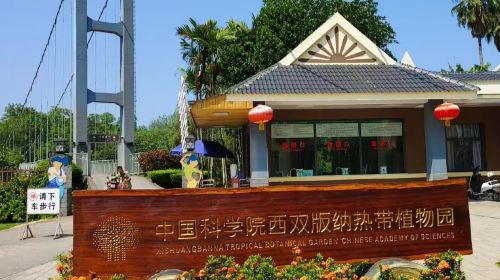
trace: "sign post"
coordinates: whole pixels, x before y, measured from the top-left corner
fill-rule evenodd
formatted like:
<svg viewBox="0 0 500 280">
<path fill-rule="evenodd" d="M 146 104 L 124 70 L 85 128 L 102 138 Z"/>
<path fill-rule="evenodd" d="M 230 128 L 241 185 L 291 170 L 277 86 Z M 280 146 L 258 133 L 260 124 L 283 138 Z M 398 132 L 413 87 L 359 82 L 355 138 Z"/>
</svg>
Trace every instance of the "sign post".
<svg viewBox="0 0 500 280">
<path fill-rule="evenodd" d="M 27 213 L 26 216 L 26 222 L 25 226 L 21 239 L 22 240 L 34 237 L 29 224 L 29 217 Z"/>
<path fill-rule="evenodd" d="M 58 223 L 54 237 L 55 238 L 62 236 L 63 232 L 60 222 L 60 189 L 51 188 L 46 188 L 42 189 L 27 189 L 27 206 L 26 225 L 22 235 L 21 240 L 33 237 L 33 234 L 29 225 L 29 215 L 48 214 L 58 214 Z"/>
</svg>

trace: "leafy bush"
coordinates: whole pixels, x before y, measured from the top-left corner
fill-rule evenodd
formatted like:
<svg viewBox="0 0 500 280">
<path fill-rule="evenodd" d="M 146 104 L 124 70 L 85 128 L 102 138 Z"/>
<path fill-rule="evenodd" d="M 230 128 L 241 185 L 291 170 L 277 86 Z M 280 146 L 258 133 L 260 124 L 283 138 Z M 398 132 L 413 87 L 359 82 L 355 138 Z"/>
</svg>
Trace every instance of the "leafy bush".
<svg viewBox="0 0 500 280">
<path fill-rule="evenodd" d="M 72 189 L 75 190 L 85 190 L 87 189 L 87 185 L 85 180 L 83 176 L 83 170 L 77 165 L 73 163 L 72 164 Z"/>
<path fill-rule="evenodd" d="M 24 162 L 24 156 L 20 153 L 17 151 L 8 150 L 6 151 L 1 151 L 0 154 L 0 167 L 18 167 L 20 163 Z"/>
<path fill-rule="evenodd" d="M 141 154 L 139 158 L 139 162 L 141 169 L 145 172 L 156 170 L 177 169 L 181 168 L 180 162 L 180 158 L 176 157 L 170 155 L 168 151 L 164 150 L 155 150 L 153 151 L 145 152 Z"/>
<path fill-rule="evenodd" d="M 462 256 L 458 252 L 452 251 L 448 251 L 443 253 L 431 255 L 427 257 L 424 261 L 425 265 L 428 269 L 421 272 L 421 280 L 449 279 L 458 280 L 465 280 L 465 273 L 461 270 Z"/>
<path fill-rule="evenodd" d="M 172 186 L 175 187 L 182 187 L 182 177 L 183 177 L 182 173 L 172 173 L 170 179 L 171 177 Z"/>
<path fill-rule="evenodd" d="M 380 271 L 380 275 L 378 276 L 377 280 L 410 280 L 407 276 L 403 275 L 395 275 L 395 274 L 392 269 L 387 266 L 384 266 L 380 265 L 379 267 Z"/>
<path fill-rule="evenodd" d="M 244 279 L 267 279 L 272 280 L 276 278 L 277 269 L 272 258 L 268 257 L 269 258 L 264 258 L 259 255 L 255 255 L 248 257 L 241 269 L 241 273 L 244 277 Z"/>
<path fill-rule="evenodd" d="M 66 254 L 62 253 L 56 256 L 56 271 L 58 272 L 59 276 L 54 279 L 59 280 L 101 280 L 101 278 L 98 278 L 95 272 L 91 271 L 89 272 L 88 276 L 74 276 L 73 273 L 74 266 L 73 261 L 73 252 L 71 251 Z M 108 279 L 113 280 L 125 280 L 126 278 L 124 274 L 114 274 Z M 53 278 L 49 278 L 49 280 L 54 280 Z"/>
<path fill-rule="evenodd" d="M 182 169 L 167 169 L 165 170 L 156 170 L 147 172 L 147 177 L 153 182 L 164 188 L 178 188 L 182 187 L 182 178 L 183 174 Z M 203 171 L 203 176 L 206 178 L 208 175 L 208 171 Z"/>
<path fill-rule="evenodd" d="M 281 280 L 296 279 L 305 280 L 328 279 L 363 280 L 363 275 L 371 265 L 367 262 L 355 264 L 335 264 L 333 259 L 329 258 L 325 260 L 319 253 L 314 259 L 308 260 L 301 256 L 301 250 L 297 247 L 292 249 L 293 255 L 293 260 L 290 265 L 280 266 L 276 266 L 271 258 L 263 258 L 258 255 L 250 256 L 242 266 L 236 263 L 233 257 L 225 256 L 209 256 L 205 267 L 197 272 L 194 270 L 184 272 L 179 278 L 184 280 L 203 279 L 214 279 L 218 280 L 229 279 L 270 280 Z"/>
<path fill-rule="evenodd" d="M 68 254 L 60 254 L 56 256 L 56 262 L 57 260 L 56 266 L 56 270 L 59 274 L 61 280 L 65 280 L 70 279 L 72 278 L 73 270 L 73 255 L 71 250 Z"/>
<path fill-rule="evenodd" d="M 438 254 L 430 255 L 425 258 L 424 263 L 427 269 L 420 271 L 419 280 L 439 280 L 443 279 L 458 280 L 465 280 L 465 273 L 461 270 L 462 256 L 458 252 L 452 251 L 449 251 Z M 387 266 L 380 266 L 380 275 L 376 280 L 408 280 L 413 278 L 405 275 L 397 275 L 394 273 L 394 269 Z"/>
<path fill-rule="evenodd" d="M 16 176 L 12 181 L 8 183 L 0 184 L 0 223 L 24 222 L 26 215 L 26 194 L 29 180 L 25 177 Z"/>
<path fill-rule="evenodd" d="M 164 188 L 178 188 L 182 187 L 182 170 L 180 169 L 168 169 L 166 170 L 159 170 L 151 171 L 147 172 L 147 176 L 150 178 L 153 183 L 155 183 Z M 178 181 L 174 181 L 174 180 L 178 180 L 177 176 L 180 176 L 180 182 Z M 173 175 L 177 175 L 175 179 L 172 178 Z"/>
<path fill-rule="evenodd" d="M 18 175 L 13 178 L 11 182 L 0 184 L 0 223 L 23 222 L 26 217 L 26 194 L 28 188 L 43 188 L 48 181 L 47 174 L 47 170 L 49 166 L 49 161 L 43 161 L 38 163 L 35 169 L 31 171 L 28 176 L 22 175 Z M 32 215 L 29 219 L 34 220 L 45 217 L 49 217 L 52 215 Z"/>
<path fill-rule="evenodd" d="M 32 170 L 27 178 L 29 179 L 29 183 L 28 184 L 30 188 L 43 188 L 48 182 L 48 176 L 47 171 L 50 166 L 50 161 L 46 160 L 37 163 L 35 169 Z"/>
</svg>

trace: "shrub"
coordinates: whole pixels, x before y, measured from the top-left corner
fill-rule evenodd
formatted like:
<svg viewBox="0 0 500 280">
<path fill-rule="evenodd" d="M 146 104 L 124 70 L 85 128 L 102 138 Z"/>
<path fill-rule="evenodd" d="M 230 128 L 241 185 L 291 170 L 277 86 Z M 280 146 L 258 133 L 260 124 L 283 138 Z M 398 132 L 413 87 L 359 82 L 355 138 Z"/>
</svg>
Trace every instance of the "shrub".
<svg viewBox="0 0 500 280">
<path fill-rule="evenodd" d="M 182 170 L 180 169 L 168 169 L 166 170 L 159 170 L 151 171 L 147 172 L 147 176 L 150 178 L 153 183 L 155 183 L 164 188 L 174 188 L 178 187 L 178 188 L 182 187 Z M 181 177 L 180 182 L 176 182 L 174 183 L 172 176 L 173 175 L 177 175 Z M 177 177 L 176 180 L 178 180 Z"/>
<path fill-rule="evenodd" d="M 26 177 L 15 176 L 11 182 L 7 183 L 0 184 L 0 223 L 24 222 L 26 216 L 26 194 L 29 181 Z"/>
<path fill-rule="evenodd" d="M 56 266 L 56 270 L 59 274 L 61 280 L 71 279 L 72 278 L 73 270 L 73 255 L 71 250 L 68 254 L 60 254 L 56 256 L 56 260 L 57 262 Z"/>
<path fill-rule="evenodd" d="M 225 256 L 209 256 L 205 267 L 197 272 L 194 270 L 184 272 L 179 278 L 187 280 L 198 279 L 217 279 L 215 280 L 230 279 L 269 280 L 279 280 L 298 279 L 302 280 L 329 279 L 362 280 L 366 278 L 362 276 L 370 266 L 369 262 L 364 262 L 357 264 L 335 264 L 333 259 L 329 258 L 325 260 L 319 253 L 314 259 L 308 260 L 301 256 L 301 250 L 297 247 L 292 249 L 293 255 L 293 260 L 291 264 L 279 267 L 274 264 L 272 258 L 263 258 L 258 255 L 250 256 L 242 266 L 236 263 L 233 257 Z"/>
<path fill-rule="evenodd" d="M 109 279 L 112 280 L 125 280 L 126 278 L 124 274 L 115 274 Z"/>
<path fill-rule="evenodd" d="M 1 151 L 0 154 L 0 167 L 18 167 L 20 163 L 24 162 L 24 155 L 16 151 L 8 150 L 6 151 Z"/>
<path fill-rule="evenodd" d="M 141 169 L 145 172 L 156 170 L 177 169 L 181 168 L 180 162 L 180 158 L 176 157 L 170 155 L 168 151 L 164 150 L 156 150 L 142 153 L 139 158 L 139 162 Z"/>
<path fill-rule="evenodd" d="M 75 190 L 85 190 L 87 189 L 87 185 L 85 180 L 83 176 L 83 170 L 77 165 L 73 163 L 72 164 L 72 189 Z"/>
<path fill-rule="evenodd" d="M 428 269 L 421 272 L 421 280 L 447 279 L 460 280 L 465 279 L 465 273 L 461 270 L 462 256 L 458 252 L 452 251 L 448 251 L 443 253 L 431 255 L 427 257 L 424 261 L 425 265 Z"/>
<path fill-rule="evenodd" d="M 379 267 L 380 271 L 380 275 L 378 276 L 377 280 L 410 280 L 407 276 L 403 275 L 395 275 L 395 274 L 392 269 L 387 266 L 384 266 L 380 265 Z"/>
<path fill-rule="evenodd" d="M 49 161 L 43 161 L 38 163 L 35 169 L 31 171 L 28 176 L 22 175 L 18 175 L 13 178 L 11 182 L 0 184 L 0 223 L 4 223 L 21 222 L 25 221 L 26 215 L 26 194 L 28 188 L 43 188 L 48 181 L 47 174 L 47 170 L 49 166 Z M 46 217 L 50 217 L 53 215 L 31 215 L 29 220 L 34 220 Z"/>
<path fill-rule="evenodd" d="M 171 179 L 172 185 L 174 188 L 177 187 L 182 187 L 182 176 L 183 178 L 182 172 L 180 173 L 175 173 L 171 174 Z"/>
<path fill-rule="evenodd" d="M 164 188 L 182 188 L 182 179 L 183 173 L 181 169 L 167 169 L 165 170 L 156 170 L 147 172 L 147 177 L 153 182 Z M 203 176 L 206 178 L 208 175 L 208 171 L 203 171 Z"/>
<path fill-rule="evenodd" d="M 48 182 L 48 176 L 47 171 L 50 166 L 50 163 L 47 159 L 43 161 L 37 163 L 35 168 L 32 170 L 27 178 L 29 179 L 29 184 L 28 184 L 30 188 L 43 188 Z"/>
<path fill-rule="evenodd" d="M 244 279 L 261 279 L 272 280 L 276 279 L 277 269 L 271 257 L 264 258 L 259 255 L 254 255 L 247 258 L 241 269 L 241 273 L 244 277 Z"/>
</svg>

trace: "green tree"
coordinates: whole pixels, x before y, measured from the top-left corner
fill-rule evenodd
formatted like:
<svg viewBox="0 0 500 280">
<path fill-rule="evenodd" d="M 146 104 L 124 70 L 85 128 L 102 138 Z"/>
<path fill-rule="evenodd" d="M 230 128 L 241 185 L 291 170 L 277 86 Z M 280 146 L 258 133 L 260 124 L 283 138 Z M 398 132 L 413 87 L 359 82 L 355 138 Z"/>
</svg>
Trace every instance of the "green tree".
<svg viewBox="0 0 500 280">
<path fill-rule="evenodd" d="M 255 33 L 253 29 L 248 27 L 246 23 L 233 20 L 228 22 L 228 28 L 232 29 L 237 39 L 226 44 L 221 47 L 220 58 L 219 62 L 220 66 L 220 76 L 219 83 L 224 89 L 234 85 L 255 74 L 258 69 L 254 55 L 255 49 Z"/>
<path fill-rule="evenodd" d="M 113 135 L 120 134 L 120 126 L 119 121 L 114 115 L 110 113 L 105 112 L 100 114 L 90 114 L 88 117 L 88 132 L 89 136 L 93 134 L 100 134 Z M 117 158 L 117 145 L 112 143 L 91 143 L 92 155 L 91 153 L 92 160 L 113 160 Z"/>
<path fill-rule="evenodd" d="M 227 26 L 235 31 L 237 39 L 224 44 L 220 55 L 221 77 L 221 84 L 227 87 L 234 85 L 264 69 L 278 62 L 336 12 L 340 13 L 379 47 L 393 57 L 387 46 L 392 43 L 397 43 L 394 31 L 384 17 L 378 14 L 378 4 L 372 0 L 355 0 L 351 1 L 335 0 L 265 0 L 258 15 L 254 17 L 251 29 L 243 23 L 235 21 L 230 21 Z"/>
<path fill-rule="evenodd" d="M 480 67 L 484 65 L 483 60 L 482 41 L 485 37 L 489 43 L 493 37 L 496 40 L 500 40 L 495 34 L 500 35 L 499 25 L 500 23 L 500 0 L 458 0 L 458 2 L 452 9 L 452 14 L 456 15 L 458 24 L 463 27 L 467 27 L 471 32 L 472 37 L 476 38 L 478 43 L 479 63 Z M 497 44 L 497 47 L 500 51 L 500 45 Z"/>
<path fill-rule="evenodd" d="M 340 13 L 350 22 L 378 46 L 391 55 L 387 47 L 392 43 L 396 43 L 394 30 L 383 16 L 378 15 L 378 4 L 372 0 L 355 0 L 351 1 L 335 0 L 264 0 L 263 6 L 254 21 L 255 39 L 255 51 L 254 56 L 257 60 L 256 64 L 259 71 L 268 67 L 277 62 L 292 50 L 336 12 Z"/>
<path fill-rule="evenodd" d="M 139 152 L 145 152 L 155 150 L 169 150 L 180 144 L 180 132 L 179 117 L 176 111 L 174 114 L 161 116 L 151 122 L 150 126 L 142 126 L 137 129 L 136 134 L 136 150 Z"/>
<path fill-rule="evenodd" d="M 20 154 L 24 157 L 24 161 L 33 161 L 47 158 L 48 152 L 52 151 L 52 141 L 56 138 L 67 138 L 69 145 L 70 138 L 71 113 L 68 109 L 56 108 L 52 108 L 48 113 L 40 112 L 33 108 L 29 107 L 24 107 L 19 104 L 10 104 L 5 108 L 5 112 L 0 120 L 0 140 L 3 144 L 2 151 L 4 155 L 11 153 Z"/>
<path fill-rule="evenodd" d="M 193 18 L 189 18 L 189 24 L 185 24 L 177 28 L 177 34 L 181 39 L 180 43 L 182 51 L 182 57 L 189 64 L 185 72 L 190 72 L 191 82 L 191 87 L 194 91 L 197 100 L 215 94 L 217 90 L 216 85 L 217 78 L 219 71 L 218 60 L 221 48 L 227 42 L 235 39 L 234 32 L 228 28 L 221 28 L 217 26 L 217 21 L 210 19 L 206 23 L 198 24 Z"/>
<path fill-rule="evenodd" d="M 461 64 L 457 63 L 455 67 L 453 67 L 450 63 L 448 67 L 449 69 L 449 71 L 447 71 L 443 69 L 441 71 L 442 73 L 451 72 L 463 73 L 468 72 L 468 73 L 481 72 L 485 72 L 490 70 L 491 64 L 488 62 L 481 66 L 476 64 L 467 70 L 465 70 Z"/>
</svg>

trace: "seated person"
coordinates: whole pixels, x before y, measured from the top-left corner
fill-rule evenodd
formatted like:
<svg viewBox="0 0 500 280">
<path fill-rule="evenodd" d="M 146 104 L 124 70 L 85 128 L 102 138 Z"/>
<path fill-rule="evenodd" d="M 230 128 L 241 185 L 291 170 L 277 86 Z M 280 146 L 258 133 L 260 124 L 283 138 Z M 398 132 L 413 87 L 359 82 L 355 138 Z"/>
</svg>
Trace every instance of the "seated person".
<svg viewBox="0 0 500 280">
<path fill-rule="evenodd" d="M 128 190 L 132 189 L 131 178 L 128 173 L 128 172 L 125 171 L 122 166 L 118 166 L 117 169 L 116 175 L 113 176 L 110 180 L 110 181 L 114 179 L 115 180 L 118 182 L 118 189 L 123 190 Z"/>
</svg>

